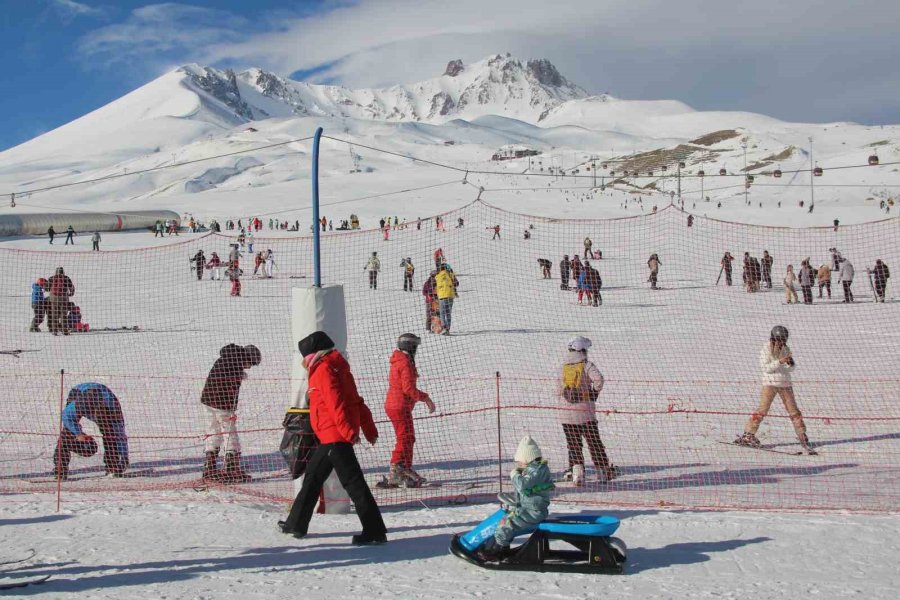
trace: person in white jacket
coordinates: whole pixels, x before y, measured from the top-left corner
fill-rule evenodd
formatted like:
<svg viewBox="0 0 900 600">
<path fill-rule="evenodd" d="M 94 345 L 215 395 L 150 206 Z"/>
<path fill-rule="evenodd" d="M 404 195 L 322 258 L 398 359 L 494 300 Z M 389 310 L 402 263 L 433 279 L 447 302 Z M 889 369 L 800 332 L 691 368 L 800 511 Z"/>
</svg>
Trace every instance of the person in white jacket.
<svg viewBox="0 0 900 600">
<path fill-rule="evenodd" d="M 380 270 L 380 261 L 377 257 L 377 252 L 373 251 L 363 271 L 367 271 L 369 276 L 369 289 L 377 289 L 377 281 L 378 273 Z"/>
<path fill-rule="evenodd" d="M 596 400 L 603 387 L 604 379 L 596 365 L 587 359 L 587 352 L 592 344 L 589 338 L 578 336 L 568 342 L 568 351 L 562 365 L 562 377 L 557 390 L 560 408 L 560 419 L 567 444 L 569 468 L 565 478 L 571 478 L 576 485 L 582 485 L 585 477 L 582 438 L 586 441 L 600 481 L 609 481 L 618 475 L 618 469 L 611 464 L 600 436 L 596 414 Z"/>
<path fill-rule="evenodd" d="M 795 304 L 799 302 L 796 290 L 797 278 L 793 269 L 793 265 L 789 264 L 787 266 L 785 275 L 783 281 L 787 303 L 789 304 L 794 303 Z"/>
<path fill-rule="evenodd" d="M 792 386 L 791 374 L 795 368 L 795 362 L 790 349 L 787 345 L 788 331 L 786 327 L 778 325 L 772 329 L 769 340 L 762 349 L 760 355 L 760 365 L 762 373 L 762 388 L 759 406 L 745 425 L 744 433 L 735 440 L 735 444 L 759 448 L 761 444 L 756 435 L 762 421 L 767 414 L 776 395 L 780 395 L 802 448 L 809 454 L 816 454 L 809 442 L 801 412 L 797 406 Z"/>
<path fill-rule="evenodd" d="M 851 289 L 852 282 L 854 277 L 854 267 L 845 257 L 840 262 L 839 279 L 843 287 L 844 297 L 843 303 L 852 303 L 854 299 Z"/>
</svg>

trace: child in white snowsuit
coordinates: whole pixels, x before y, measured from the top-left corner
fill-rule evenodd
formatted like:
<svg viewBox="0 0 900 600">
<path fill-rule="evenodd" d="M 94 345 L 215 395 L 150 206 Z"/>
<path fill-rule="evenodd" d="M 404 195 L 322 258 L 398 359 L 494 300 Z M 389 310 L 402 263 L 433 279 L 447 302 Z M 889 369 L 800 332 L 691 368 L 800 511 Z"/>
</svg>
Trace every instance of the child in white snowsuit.
<svg viewBox="0 0 900 600">
<path fill-rule="evenodd" d="M 518 534 L 530 531 L 533 527 L 547 518 L 549 514 L 550 494 L 554 487 L 550 470 L 546 461 L 542 460 L 540 448 L 530 435 L 526 435 L 520 442 L 515 455 L 516 467 L 511 474 L 511 480 L 516 493 L 516 504 L 499 523 L 495 532 L 494 538 L 487 541 L 481 550 L 487 557 L 494 557 L 503 553 Z"/>
</svg>

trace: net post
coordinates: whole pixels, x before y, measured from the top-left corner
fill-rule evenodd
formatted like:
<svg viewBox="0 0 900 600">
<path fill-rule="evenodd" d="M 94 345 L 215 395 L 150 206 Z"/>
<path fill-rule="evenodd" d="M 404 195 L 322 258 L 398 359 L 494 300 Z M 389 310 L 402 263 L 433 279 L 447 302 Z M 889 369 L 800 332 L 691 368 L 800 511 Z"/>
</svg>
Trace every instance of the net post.
<svg viewBox="0 0 900 600">
<path fill-rule="evenodd" d="M 62 446 L 62 415 L 64 407 L 65 371 L 60 368 L 59 414 L 58 427 L 58 436 L 56 458 L 57 501 L 56 512 L 59 513 L 61 509 L 61 468 Z"/>
<path fill-rule="evenodd" d="M 320 142 L 323 131 L 323 127 L 317 127 L 314 134 L 313 145 L 311 178 L 312 184 L 312 208 L 313 230 L 313 247 L 314 281 L 313 286 L 317 288 L 321 287 L 320 241 L 319 202 L 318 167 Z"/>
<path fill-rule="evenodd" d="M 496 393 L 496 414 L 497 436 L 498 464 L 498 472 L 499 492 L 503 493 L 503 464 L 502 455 L 501 432 L 501 410 L 500 387 L 500 371 L 495 371 Z"/>
</svg>

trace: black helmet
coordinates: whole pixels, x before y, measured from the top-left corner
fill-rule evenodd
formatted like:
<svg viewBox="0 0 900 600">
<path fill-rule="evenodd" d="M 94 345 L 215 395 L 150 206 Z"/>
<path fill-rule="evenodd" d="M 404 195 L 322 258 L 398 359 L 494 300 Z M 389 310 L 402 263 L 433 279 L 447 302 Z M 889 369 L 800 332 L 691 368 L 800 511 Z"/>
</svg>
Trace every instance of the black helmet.
<svg viewBox="0 0 900 600">
<path fill-rule="evenodd" d="M 777 325 L 771 330 L 770 337 L 771 341 L 777 341 L 786 342 L 789 336 L 787 328 L 781 325 Z"/>
<path fill-rule="evenodd" d="M 259 349 L 254 345 L 246 345 L 244 349 L 249 362 L 253 366 L 258 366 L 261 362 L 261 353 Z"/>
<path fill-rule="evenodd" d="M 404 333 L 399 336 L 397 343 L 397 348 L 412 355 L 416 352 L 417 348 L 421 343 L 421 338 L 412 333 Z"/>
</svg>

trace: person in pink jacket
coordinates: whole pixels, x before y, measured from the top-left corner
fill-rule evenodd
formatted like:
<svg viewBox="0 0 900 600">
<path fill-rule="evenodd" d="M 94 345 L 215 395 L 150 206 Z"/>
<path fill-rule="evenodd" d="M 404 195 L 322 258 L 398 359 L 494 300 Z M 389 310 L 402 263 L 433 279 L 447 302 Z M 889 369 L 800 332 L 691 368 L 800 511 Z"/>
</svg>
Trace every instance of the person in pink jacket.
<svg viewBox="0 0 900 600">
<path fill-rule="evenodd" d="M 596 414 L 596 400 L 603 387 L 604 379 L 596 365 L 587 359 L 587 352 L 592 344 L 589 338 L 578 336 L 569 341 L 567 354 L 562 367 L 562 379 L 557 391 L 560 405 L 560 419 L 567 444 L 569 468 L 565 476 L 577 485 L 583 485 L 585 477 L 583 447 L 583 439 L 587 443 L 599 480 L 604 482 L 609 481 L 618 475 L 618 469 L 611 464 L 600 436 Z"/>
<path fill-rule="evenodd" d="M 389 486 L 419 487 L 426 480 L 412 469 L 413 450 L 415 441 L 415 434 L 412 412 L 417 402 L 423 402 L 432 414 L 435 410 L 435 405 L 427 393 L 417 388 L 418 374 L 415 363 L 415 354 L 422 339 L 411 333 L 405 333 L 398 338 L 397 347 L 390 358 L 389 386 L 385 403 L 385 411 L 392 423 L 396 436 L 396 442 L 391 459 L 391 472 L 385 483 Z"/>
</svg>

